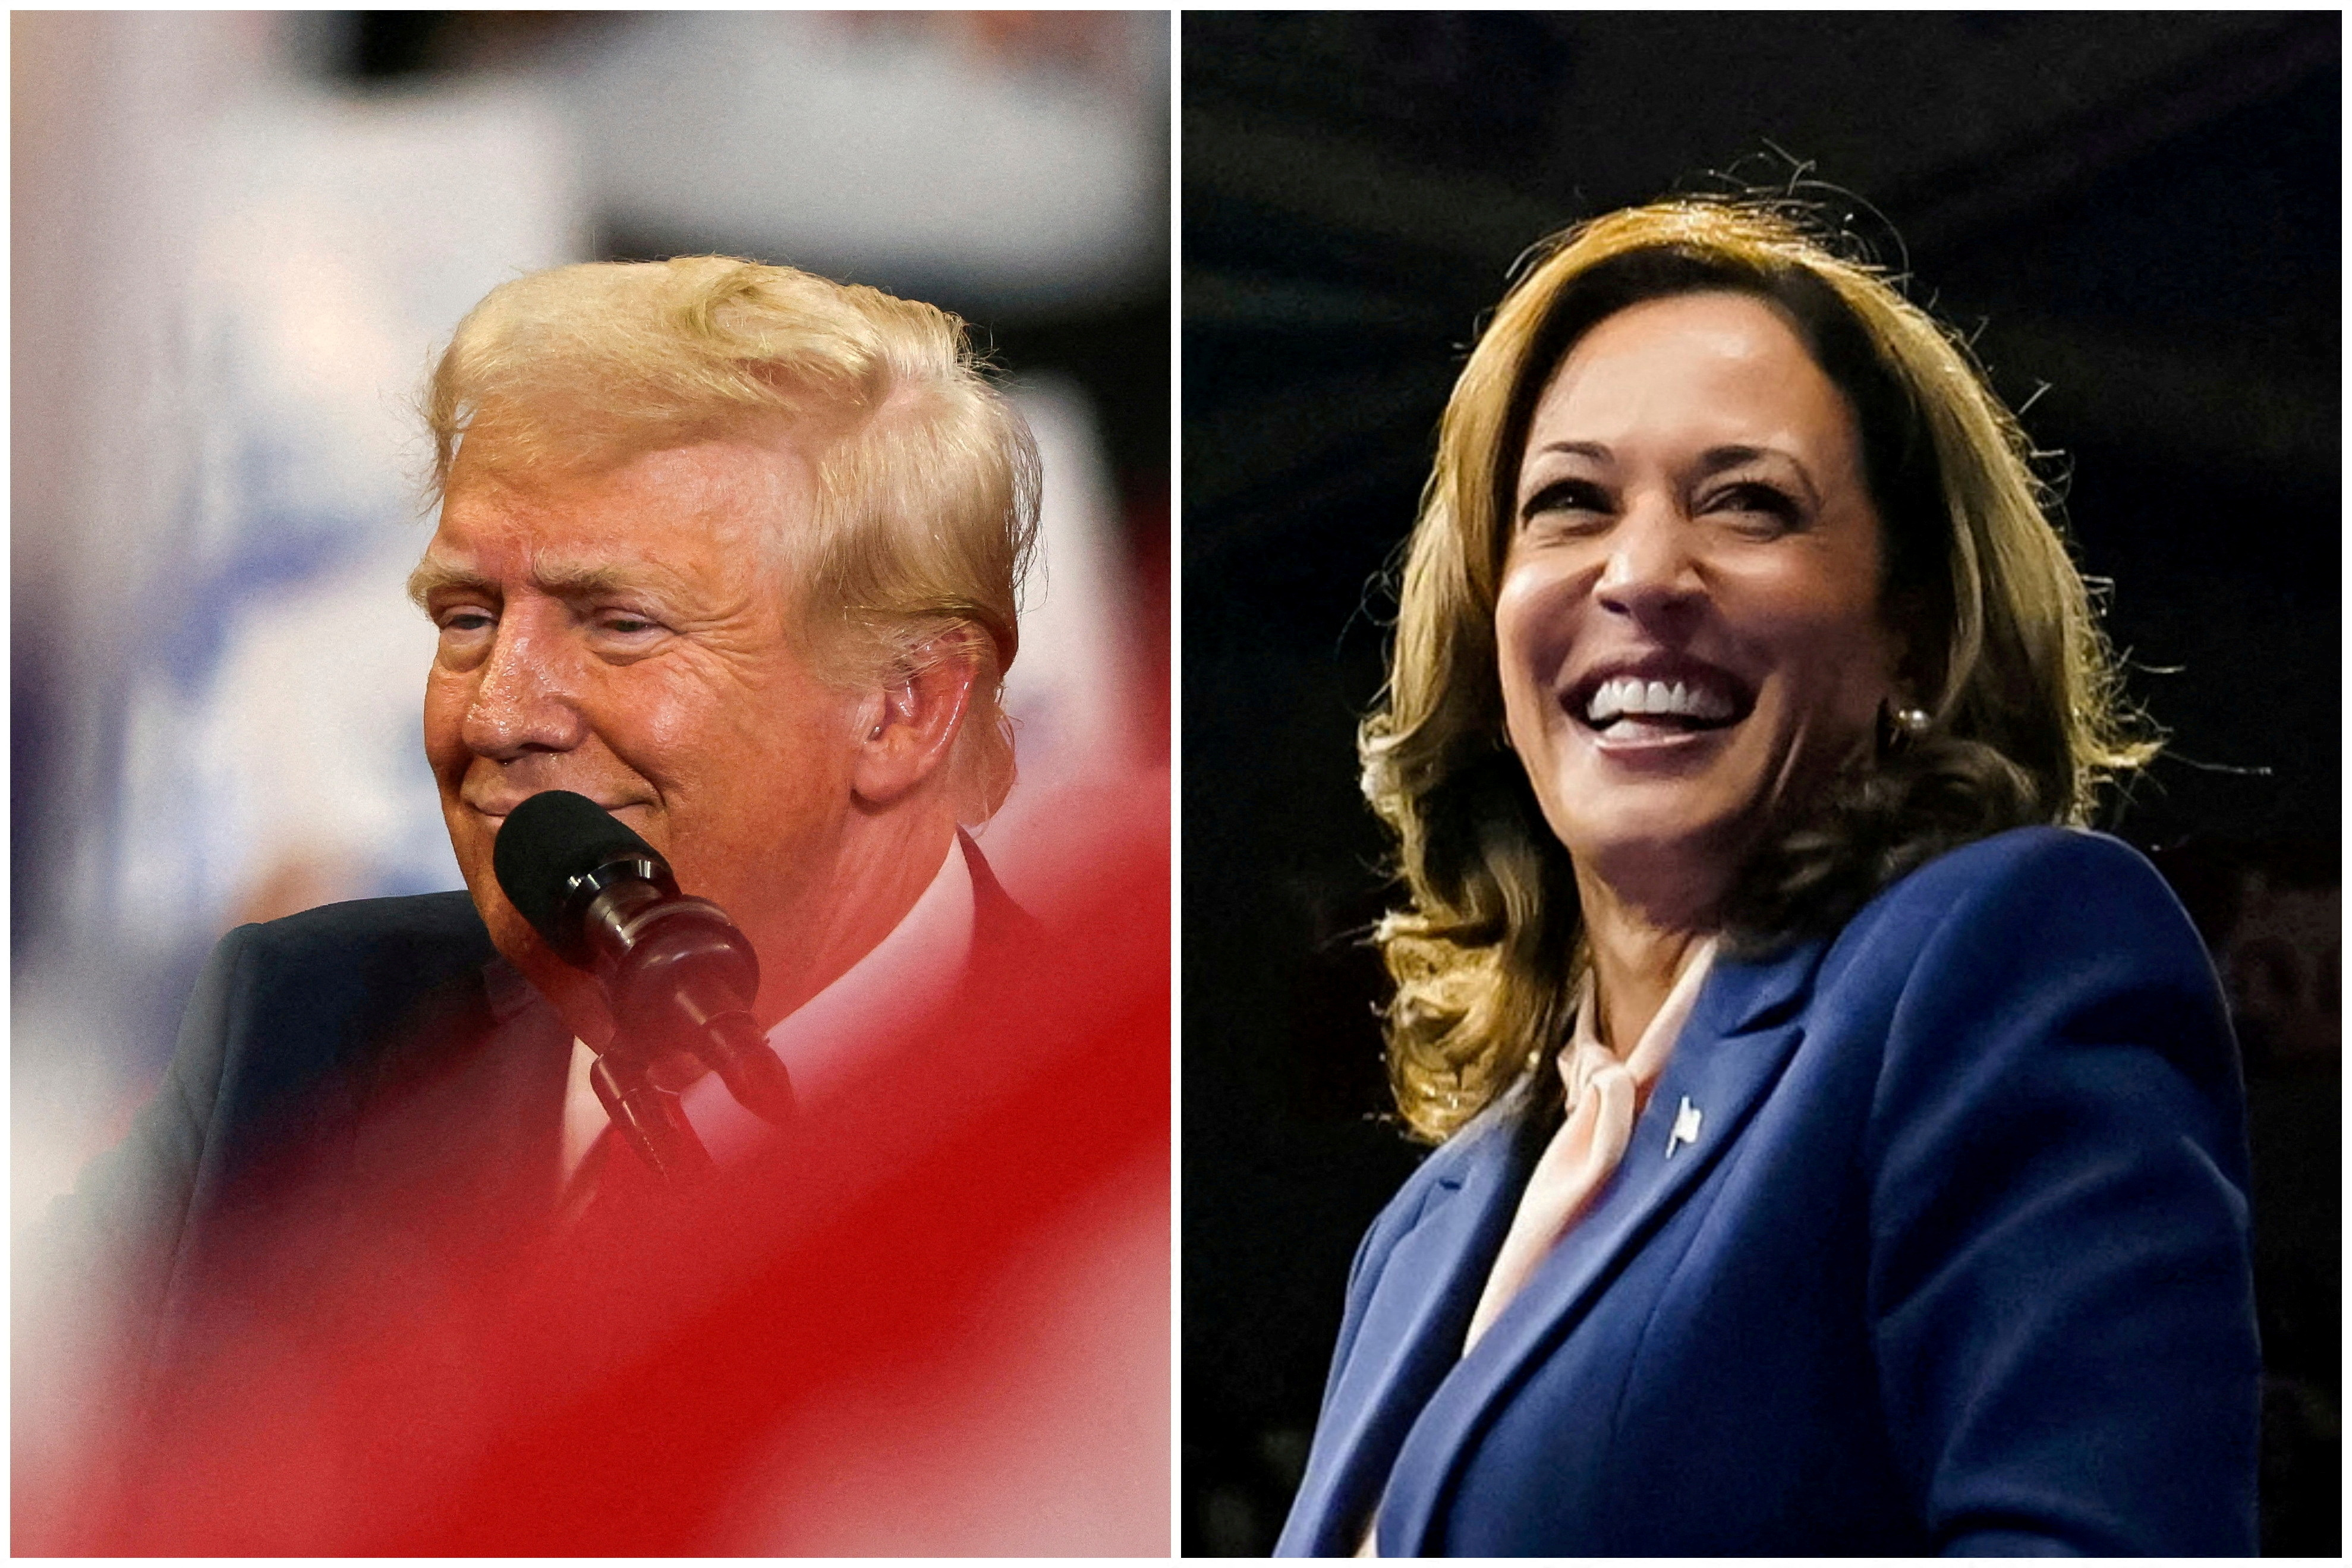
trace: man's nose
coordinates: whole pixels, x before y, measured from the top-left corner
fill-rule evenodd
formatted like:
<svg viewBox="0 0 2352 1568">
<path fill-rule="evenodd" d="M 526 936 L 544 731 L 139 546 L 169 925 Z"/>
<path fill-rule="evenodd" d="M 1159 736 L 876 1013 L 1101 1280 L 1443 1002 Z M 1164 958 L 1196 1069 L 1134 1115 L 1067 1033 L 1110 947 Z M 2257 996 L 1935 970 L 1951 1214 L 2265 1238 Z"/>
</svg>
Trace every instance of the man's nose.
<svg viewBox="0 0 2352 1568">
<path fill-rule="evenodd" d="M 502 619 L 482 667 L 461 725 L 461 738 L 475 753 L 501 763 L 534 752 L 567 752 L 584 741 L 588 727 L 578 702 L 576 661 L 561 627 L 549 625 L 545 616 L 510 611 Z"/>
<path fill-rule="evenodd" d="M 1661 499 L 1636 503 L 1620 521 L 1610 535 L 1610 553 L 1594 592 L 1602 606 L 1642 622 L 1685 619 L 1696 607 L 1706 594 L 1694 553 L 1693 525 L 1675 506 Z"/>
</svg>

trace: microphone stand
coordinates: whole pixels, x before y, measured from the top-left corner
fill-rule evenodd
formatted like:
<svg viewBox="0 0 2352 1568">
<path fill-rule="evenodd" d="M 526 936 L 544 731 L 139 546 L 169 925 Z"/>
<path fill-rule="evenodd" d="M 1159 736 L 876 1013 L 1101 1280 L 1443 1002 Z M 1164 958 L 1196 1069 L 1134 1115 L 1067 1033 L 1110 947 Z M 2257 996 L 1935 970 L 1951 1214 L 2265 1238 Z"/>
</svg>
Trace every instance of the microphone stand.
<svg viewBox="0 0 2352 1568">
<path fill-rule="evenodd" d="M 618 1053 L 609 1049 L 597 1057 L 590 1080 L 611 1121 L 638 1156 L 667 1184 L 681 1185 L 699 1181 L 712 1172 L 713 1161 L 683 1111 L 677 1093 L 656 1087 L 642 1063 L 633 1061 L 616 1068 Z"/>
<path fill-rule="evenodd" d="M 691 1182 L 706 1175 L 714 1168 L 711 1158 L 683 1110 L 679 1095 L 653 1082 L 647 1054 L 625 1047 L 617 1033 L 592 1068 L 591 1082 L 611 1121 L 639 1156 L 667 1182 Z M 692 1052 L 718 1073 L 738 1102 L 773 1126 L 785 1127 L 796 1111 L 796 1100 L 787 1073 L 748 1014 L 734 1009 L 709 1018 Z"/>
<path fill-rule="evenodd" d="M 709 1173 L 713 1162 L 681 1109 L 677 1095 L 653 1083 L 649 1065 L 663 1047 L 688 1052 L 717 1072 L 739 1104 L 780 1129 L 796 1114 L 796 1099 L 786 1070 L 748 1010 L 758 985 L 757 955 L 719 910 L 703 900 L 669 893 L 646 879 L 608 884 L 589 904 L 586 923 L 596 955 L 595 967 L 617 1027 L 591 1076 L 610 1119 L 646 1162 L 667 1181 L 691 1181 Z"/>
</svg>

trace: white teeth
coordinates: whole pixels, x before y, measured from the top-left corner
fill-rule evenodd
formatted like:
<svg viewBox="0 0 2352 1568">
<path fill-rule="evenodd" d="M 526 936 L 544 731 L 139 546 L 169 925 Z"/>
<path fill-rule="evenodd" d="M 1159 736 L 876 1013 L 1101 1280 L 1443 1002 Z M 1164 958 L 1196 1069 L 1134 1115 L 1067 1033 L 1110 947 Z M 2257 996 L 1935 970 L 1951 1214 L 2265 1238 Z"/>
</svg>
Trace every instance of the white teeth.
<svg viewBox="0 0 2352 1568">
<path fill-rule="evenodd" d="M 1728 720 L 1734 710 L 1729 695 L 1710 685 L 1678 681 L 1671 685 L 1625 676 L 1602 682 L 1593 694 L 1588 707 L 1588 720 L 1596 724 L 1605 724 L 1625 714 L 1670 714 L 1706 721 Z"/>
</svg>

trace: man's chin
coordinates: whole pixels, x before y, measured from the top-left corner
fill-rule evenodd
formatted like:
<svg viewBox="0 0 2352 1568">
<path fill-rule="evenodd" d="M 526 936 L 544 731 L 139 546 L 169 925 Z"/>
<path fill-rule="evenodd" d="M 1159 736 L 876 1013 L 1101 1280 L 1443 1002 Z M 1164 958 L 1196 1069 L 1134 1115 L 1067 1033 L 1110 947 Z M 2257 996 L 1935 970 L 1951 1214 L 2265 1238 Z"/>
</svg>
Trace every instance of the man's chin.
<svg viewBox="0 0 2352 1568">
<path fill-rule="evenodd" d="M 469 894 L 499 954 L 570 1017 L 585 1006 L 593 1006 L 601 1016 L 601 1000 L 592 977 L 562 960 L 497 888 L 485 854 L 478 862 L 464 862 Z"/>
<path fill-rule="evenodd" d="M 494 892 L 487 900 L 480 889 L 474 890 L 474 901 L 500 955 L 528 975 L 568 967 L 503 897 Z"/>
</svg>

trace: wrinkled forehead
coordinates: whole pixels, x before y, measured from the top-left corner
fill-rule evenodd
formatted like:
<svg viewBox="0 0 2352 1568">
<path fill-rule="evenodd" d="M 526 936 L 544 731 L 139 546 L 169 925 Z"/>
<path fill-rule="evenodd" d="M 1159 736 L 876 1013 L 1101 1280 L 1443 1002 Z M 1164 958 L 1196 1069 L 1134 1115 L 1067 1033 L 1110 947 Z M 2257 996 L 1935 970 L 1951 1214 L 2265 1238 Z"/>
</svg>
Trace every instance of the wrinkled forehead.
<svg viewBox="0 0 2352 1568">
<path fill-rule="evenodd" d="M 497 521 L 511 526 L 564 526 L 627 534 L 648 533 L 691 522 L 725 533 L 785 534 L 806 523 L 816 490 L 816 469 L 801 444 L 781 429 L 758 434 L 732 433 L 567 461 L 550 458 L 520 463 L 494 448 L 461 448 L 445 489 L 442 521 L 477 526 Z"/>
<path fill-rule="evenodd" d="M 816 479 L 805 456 L 789 440 L 729 437 L 642 451 L 608 463 L 511 466 L 460 453 L 445 490 L 439 523 L 418 572 L 428 582 L 456 574 L 507 579 L 593 580 L 599 574 L 692 567 L 726 575 L 783 568 L 794 556 L 793 542 L 812 529 Z"/>
<path fill-rule="evenodd" d="M 573 493 L 645 476 L 661 484 L 706 489 L 761 485 L 786 489 L 810 482 L 820 461 L 839 437 L 834 419 L 763 410 L 676 423 L 645 418 L 614 424 L 583 413 L 575 420 L 554 419 L 545 410 L 483 412 L 468 428 L 454 455 L 443 492 L 489 488 L 528 496 Z"/>
</svg>

